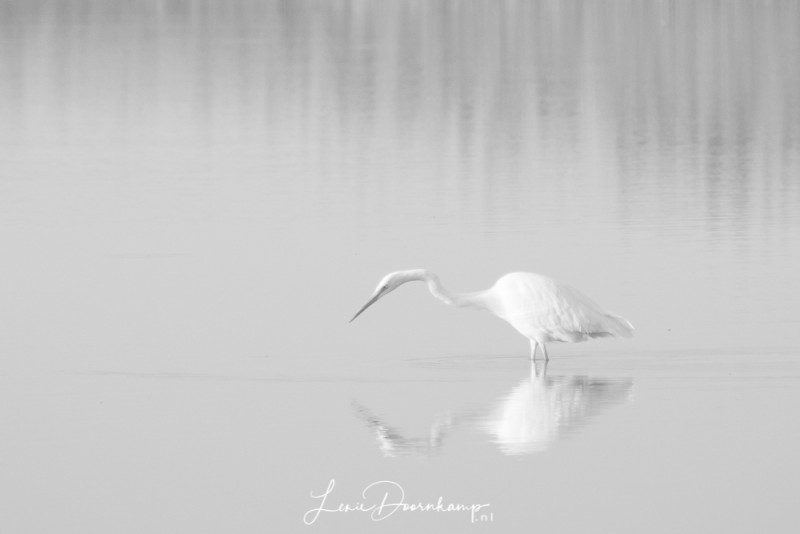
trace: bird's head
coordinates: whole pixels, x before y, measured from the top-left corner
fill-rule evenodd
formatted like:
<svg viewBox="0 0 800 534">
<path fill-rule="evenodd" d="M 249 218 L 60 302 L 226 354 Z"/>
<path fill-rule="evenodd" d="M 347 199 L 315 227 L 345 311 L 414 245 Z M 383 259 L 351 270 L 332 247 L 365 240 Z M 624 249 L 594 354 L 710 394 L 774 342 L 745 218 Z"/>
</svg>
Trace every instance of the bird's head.
<svg viewBox="0 0 800 534">
<path fill-rule="evenodd" d="M 410 270 L 398 271 L 390 273 L 383 277 L 370 298 L 367 302 L 353 317 L 350 322 L 354 320 L 369 307 L 378 300 L 406 282 L 427 280 L 431 275 L 423 269 L 414 269 Z"/>
</svg>

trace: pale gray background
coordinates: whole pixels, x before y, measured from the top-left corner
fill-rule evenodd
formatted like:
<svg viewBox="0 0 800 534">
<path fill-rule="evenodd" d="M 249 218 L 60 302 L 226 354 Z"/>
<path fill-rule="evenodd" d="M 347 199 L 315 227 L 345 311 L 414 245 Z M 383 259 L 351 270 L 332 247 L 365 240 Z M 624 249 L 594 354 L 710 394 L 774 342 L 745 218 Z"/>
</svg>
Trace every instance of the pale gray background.
<svg viewBox="0 0 800 534">
<path fill-rule="evenodd" d="M 2 532 L 502 532 L 789 532 L 798 529 L 800 365 L 800 3 L 792 1 L 586 1 L 91 1 L 3 0 L 0 7 L 0 527 Z M 351 324 L 346 323 L 388 270 L 430 268 L 453 290 L 483 289 L 505 272 L 530 269 L 569 282 L 637 325 L 636 338 L 550 346 L 549 382 L 531 381 L 527 341 L 494 317 L 442 306 L 419 285 L 403 287 Z M 464 514 L 397 515 L 376 525 L 364 514 L 329 514 L 307 528 L 301 518 L 332 477 L 338 481 L 333 503 L 357 501 L 364 485 L 386 478 L 402 484 L 410 500 L 491 503 L 493 523 L 472 526 Z"/>
</svg>

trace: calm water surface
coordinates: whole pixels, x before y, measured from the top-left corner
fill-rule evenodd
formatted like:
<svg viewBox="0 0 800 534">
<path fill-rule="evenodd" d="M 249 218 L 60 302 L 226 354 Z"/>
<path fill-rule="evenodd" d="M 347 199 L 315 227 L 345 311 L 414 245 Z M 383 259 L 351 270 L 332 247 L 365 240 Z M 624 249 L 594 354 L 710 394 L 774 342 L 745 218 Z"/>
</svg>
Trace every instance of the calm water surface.
<svg viewBox="0 0 800 534">
<path fill-rule="evenodd" d="M 403 532 L 482 531 L 513 532 L 787 532 L 796 529 L 800 436 L 795 423 L 800 397 L 800 62 L 800 5 L 794 2 L 351 2 L 273 1 L 64 2 L 11 0 L 0 3 L 0 428 L 0 530 L 11 532 Z M 435 271 L 452 291 L 482 289 L 510 270 L 535 271 L 568 282 L 636 324 L 636 338 L 551 346 L 549 366 L 531 367 L 526 339 L 490 315 L 446 308 L 418 285 L 406 286 L 348 324 L 385 272 L 418 266 Z M 309 527 L 302 521 L 334 479 L 325 507 L 368 505 L 400 486 L 408 503 L 489 504 L 478 513 L 399 511 L 379 522 L 363 511 L 321 513 Z"/>
</svg>

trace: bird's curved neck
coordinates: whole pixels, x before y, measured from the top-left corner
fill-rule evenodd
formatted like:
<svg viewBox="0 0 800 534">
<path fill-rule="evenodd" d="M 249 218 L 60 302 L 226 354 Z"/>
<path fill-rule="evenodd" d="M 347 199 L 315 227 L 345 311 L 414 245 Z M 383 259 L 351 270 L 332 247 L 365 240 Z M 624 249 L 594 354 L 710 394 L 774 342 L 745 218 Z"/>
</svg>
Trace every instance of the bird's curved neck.
<svg viewBox="0 0 800 534">
<path fill-rule="evenodd" d="M 459 307 L 479 309 L 485 309 L 486 307 L 482 297 L 484 291 L 469 293 L 453 293 L 447 290 L 441 283 L 438 277 L 434 274 L 427 271 L 423 273 L 423 279 L 427 284 L 428 288 L 432 295 L 446 304 Z"/>
</svg>

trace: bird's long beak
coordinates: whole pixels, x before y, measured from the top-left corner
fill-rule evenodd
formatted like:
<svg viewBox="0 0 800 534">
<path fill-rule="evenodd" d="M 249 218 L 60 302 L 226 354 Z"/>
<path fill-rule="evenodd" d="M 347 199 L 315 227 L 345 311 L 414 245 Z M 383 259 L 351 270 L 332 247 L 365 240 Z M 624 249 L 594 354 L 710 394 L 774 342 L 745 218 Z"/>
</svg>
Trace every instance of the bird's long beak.
<svg viewBox="0 0 800 534">
<path fill-rule="evenodd" d="M 384 291 L 377 291 L 368 301 L 353 317 L 349 322 L 351 322 L 357 318 L 361 314 L 369 307 L 373 304 L 387 292 Z"/>
</svg>

